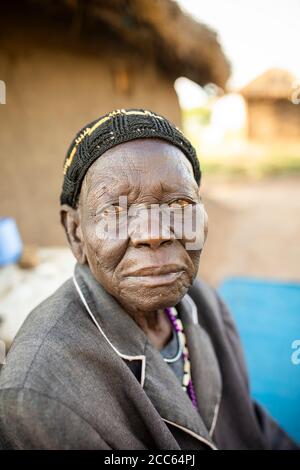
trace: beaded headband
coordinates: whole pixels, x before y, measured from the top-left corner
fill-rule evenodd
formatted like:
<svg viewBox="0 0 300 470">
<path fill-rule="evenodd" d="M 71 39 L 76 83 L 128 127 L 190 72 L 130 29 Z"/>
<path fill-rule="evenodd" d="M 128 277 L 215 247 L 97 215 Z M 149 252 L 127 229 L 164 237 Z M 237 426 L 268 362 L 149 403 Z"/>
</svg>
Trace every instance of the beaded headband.
<svg viewBox="0 0 300 470">
<path fill-rule="evenodd" d="M 81 184 L 86 173 L 91 164 L 107 150 L 121 143 L 141 138 L 159 138 L 167 141 L 180 148 L 192 164 L 195 178 L 200 185 L 201 173 L 199 164 L 194 147 L 191 144 L 177 127 L 165 118 L 148 110 L 138 109 L 118 109 L 92 122 L 79 131 L 70 146 L 65 160 L 63 169 L 64 179 L 60 200 L 62 204 L 66 203 L 72 207 L 76 207 L 77 202 L 80 192 Z"/>
<path fill-rule="evenodd" d="M 91 127 L 86 127 L 83 132 L 80 133 L 79 137 L 75 139 L 75 144 L 69 156 L 66 160 L 64 166 L 63 174 L 65 175 L 69 166 L 71 165 L 73 159 L 76 152 L 77 147 L 86 135 L 90 135 L 100 126 L 108 120 L 119 114 L 132 115 L 141 115 L 152 116 L 159 119 L 164 119 L 160 116 L 156 115 L 148 110 L 142 111 L 137 111 L 133 110 L 131 111 L 127 111 L 123 109 L 115 110 L 111 112 L 107 115 L 100 119 Z M 177 126 L 176 129 L 180 132 Z"/>
</svg>

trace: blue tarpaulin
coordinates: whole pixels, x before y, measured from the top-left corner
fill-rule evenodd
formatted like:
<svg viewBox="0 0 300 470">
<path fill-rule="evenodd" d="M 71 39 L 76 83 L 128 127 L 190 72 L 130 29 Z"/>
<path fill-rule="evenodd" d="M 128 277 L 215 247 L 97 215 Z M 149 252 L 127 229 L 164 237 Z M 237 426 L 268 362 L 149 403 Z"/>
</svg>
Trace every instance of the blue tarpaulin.
<svg viewBox="0 0 300 470">
<path fill-rule="evenodd" d="M 286 283 L 247 278 L 231 278 L 226 280 L 219 286 L 218 290 L 234 317 L 243 345 L 250 378 L 251 392 L 253 397 L 265 407 L 269 412 L 292 437 L 300 443 L 300 351 L 298 354 L 300 343 L 300 284 L 294 283 Z"/>
</svg>

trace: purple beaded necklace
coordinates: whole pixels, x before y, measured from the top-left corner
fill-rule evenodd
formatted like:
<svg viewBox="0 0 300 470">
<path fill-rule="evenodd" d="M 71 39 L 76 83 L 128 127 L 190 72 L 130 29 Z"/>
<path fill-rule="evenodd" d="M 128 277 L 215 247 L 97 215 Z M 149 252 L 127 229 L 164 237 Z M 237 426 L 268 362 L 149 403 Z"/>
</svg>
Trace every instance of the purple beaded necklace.
<svg viewBox="0 0 300 470">
<path fill-rule="evenodd" d="M 181 320 L 178 318 L 177 311 L 174 307 L 168 307 L 164 309 L 164 310 L 168 317 L 173 327 L 173 328 L 177 335 L 183 346 L 182 353 L 184 364 L 184 372 L 182 386 L 184 391 L 188 391 L 187 392 L 195 408 L 197 408 L 197 400 L 193 384 L 191 375 L 190 366 L 189 354 L 185 335 L 183 331 L 183 326 Z"/>
</svg>

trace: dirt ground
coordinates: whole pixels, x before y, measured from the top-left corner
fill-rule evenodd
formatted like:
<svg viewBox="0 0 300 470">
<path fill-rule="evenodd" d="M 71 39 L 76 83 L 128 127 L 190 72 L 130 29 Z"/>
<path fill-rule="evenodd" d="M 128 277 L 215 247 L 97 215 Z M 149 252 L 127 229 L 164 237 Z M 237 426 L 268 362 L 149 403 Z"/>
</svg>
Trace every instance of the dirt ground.
<svg viewBox="0 0 300 470">
<path fill-rule="evenodd" d="M 216 285 L 225 278 L 231 276 L 253 276 L 279 280 L 300 281 L 300 176 L 286 176 L 276 177 L 260 180 L 244 180 L 204 177 L 202 187 L 203 198 L 209 218 L 209 232 L 206 245 L 203 251 L 199 273 L 200 277 Z"/>
</svg>

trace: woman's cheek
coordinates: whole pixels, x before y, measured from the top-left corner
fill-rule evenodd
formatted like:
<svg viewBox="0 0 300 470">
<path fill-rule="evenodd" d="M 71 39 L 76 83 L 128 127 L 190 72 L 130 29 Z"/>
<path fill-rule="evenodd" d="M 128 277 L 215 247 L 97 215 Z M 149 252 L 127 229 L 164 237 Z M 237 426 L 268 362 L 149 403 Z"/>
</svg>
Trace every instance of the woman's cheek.
<svg viewBox="0 0 300 470">
<path fill-rule="evenodd" d="M 90 257 L 94 257 L 98 265 L 98 269 L 104 273 L 113 275 L 114 271 L 124 256 L 125 255 L 128 243 L 128 239 L 124 238 L 120 238 L 114 234 L 110 234 L 104 233 L 95 226 L 90 232 L 89 243 L 89 251 Z"/>
</svg>

